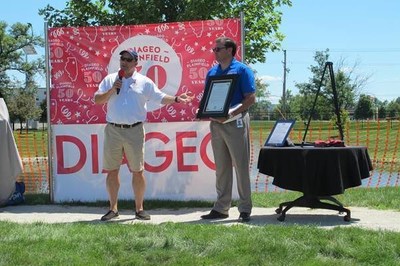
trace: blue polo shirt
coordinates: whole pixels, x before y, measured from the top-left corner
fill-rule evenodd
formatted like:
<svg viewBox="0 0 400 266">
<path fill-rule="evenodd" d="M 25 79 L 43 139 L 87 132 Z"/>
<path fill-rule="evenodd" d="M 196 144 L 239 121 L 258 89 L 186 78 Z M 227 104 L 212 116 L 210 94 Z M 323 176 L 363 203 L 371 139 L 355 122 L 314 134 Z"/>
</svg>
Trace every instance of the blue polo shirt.
<svg viewBox="0 0 400 266">
<path fill-rule="evenodd" d="M 234 58 L 231 63 L 225 70 L 222 70 L 220 64 L 215 65 L 208 71 L 206 79 L 206 84 L 209 77 L 212 76 L 217 76 L 233 74 L 238 74 L 239 76 L 234 89 L 234 94 L 230 106 L 233 106 L 239 103 L 241 103 L 244 98 L 244 95 L 250 93 L 255 93 L 255 80 L 253 71 L 246 65 L 239 61 Z"/>
</svg>

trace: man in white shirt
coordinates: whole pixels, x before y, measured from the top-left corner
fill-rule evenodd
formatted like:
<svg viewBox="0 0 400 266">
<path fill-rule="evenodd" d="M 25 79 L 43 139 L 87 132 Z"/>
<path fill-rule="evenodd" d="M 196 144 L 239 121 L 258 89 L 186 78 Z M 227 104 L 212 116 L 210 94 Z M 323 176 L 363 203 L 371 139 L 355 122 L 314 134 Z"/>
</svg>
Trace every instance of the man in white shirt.
<svg viewBox="0 0 400 266">
<path fill-rule="evenodd" d="M 115 218 L 119 216 L 117 204 L 118 202 L 118 193 L 120 185 L 119 170 L 124 152 L 127 159 L 129 168 L 132 173 L 132 183 L 135 199 L 135 215 L 136 219 L 145 220 L 149 220 L 150 216 L 144 210 L 143 205 L 146 182 L 143 172 L 144 168 L 144 136 L 145 136 L 143 124 L 146 118 L 146 102 L 150 100 L 163 104 L 184 103 L 190 102 L 193 98 L 185 93 L 178 96 L 167 95 L 159 90 L 152 80 L 136 71 L 136 67 L 138 63 L 138 55 L 136 51 L 132 49 L 128 49 L 120 52 L 120 71 L 106 76 L 100 84 L 94 98 L 96 104 L 102 104 L 107 103 L 107 111 L 106 118 L 107 124 L 105 128 L 104 143 L 103 167 L 107 172 L 106 185 L 109 197 L 110 206 L 109 210 L 105 215 L 101 217 L 102 222 Z"/>
</svg>

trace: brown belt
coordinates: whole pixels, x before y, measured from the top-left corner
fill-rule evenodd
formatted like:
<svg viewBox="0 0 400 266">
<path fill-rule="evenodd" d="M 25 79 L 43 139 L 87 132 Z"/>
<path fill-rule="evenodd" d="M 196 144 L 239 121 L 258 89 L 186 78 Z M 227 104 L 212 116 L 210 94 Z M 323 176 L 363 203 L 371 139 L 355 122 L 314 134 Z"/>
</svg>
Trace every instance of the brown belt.
<svg viewBox="0 0 400 266">
<path fill-rule="evenodd" d="M 138 122 L 130 125 L 126 124 L 120 124 L 108 122 L 108 124 L 112 125 L 116 127 L 123 128 L 131 128 L 136 126 L 142 123 L 143 122 Z"/>
</svg>

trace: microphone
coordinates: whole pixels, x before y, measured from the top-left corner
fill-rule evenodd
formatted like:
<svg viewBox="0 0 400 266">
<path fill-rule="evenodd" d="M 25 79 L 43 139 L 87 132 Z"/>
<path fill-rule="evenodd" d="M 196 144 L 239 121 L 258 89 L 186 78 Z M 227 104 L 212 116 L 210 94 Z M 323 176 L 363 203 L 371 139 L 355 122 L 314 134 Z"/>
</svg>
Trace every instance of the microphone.
<svg viewBox="0 0 400 266">
<path fill-rule="evenodd" d="M 118 76 L 119 80 L 123 81 L 122 80 L 123 76 L 124 78 L 125 72 L 123 69 L 120 69 L 118 72 Z M 120 88 L 118 88 L 117 91 L 117 96 L 119 94 L 120 90 Z"/>
</svg>

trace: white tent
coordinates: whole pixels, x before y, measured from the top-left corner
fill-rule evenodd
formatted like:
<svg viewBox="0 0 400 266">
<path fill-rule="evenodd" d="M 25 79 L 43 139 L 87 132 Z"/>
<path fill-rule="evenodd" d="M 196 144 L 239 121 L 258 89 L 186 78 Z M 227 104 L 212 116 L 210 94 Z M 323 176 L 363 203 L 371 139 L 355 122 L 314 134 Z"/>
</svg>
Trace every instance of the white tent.
<svg viewBox="0 0 400 266">
<path fill-rule="evenodd" d="M 13 132 L 10 126 L 9 121 L 9 115 L 8 110 L 3 98 L 0 98 L 0 205 L 5 204 L 7 200 L 11 195 L 14 192 L 16 179 L 17 179 L 18 175 L 22 173 L 23 169 L 22 161 L 19 154 L 13 135 Z"/>
</svg>

